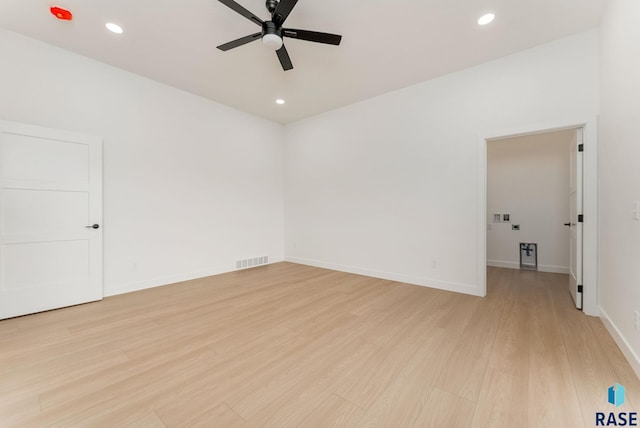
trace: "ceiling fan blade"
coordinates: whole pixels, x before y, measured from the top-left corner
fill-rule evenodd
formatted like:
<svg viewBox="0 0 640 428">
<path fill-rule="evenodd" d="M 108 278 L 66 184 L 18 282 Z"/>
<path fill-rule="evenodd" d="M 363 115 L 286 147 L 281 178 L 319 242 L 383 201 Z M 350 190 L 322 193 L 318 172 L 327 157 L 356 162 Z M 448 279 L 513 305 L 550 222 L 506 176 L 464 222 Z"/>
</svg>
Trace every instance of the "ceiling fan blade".
<svg viewBox="0 0 640 428">
<path fill-rule="evenodd" d="M 326 44 L 339 45 L 341 41 L 342 37 L 341 35 L 319 32 L 305 30 L 291 29 L 283 29 L 283 36 L 297 39 Z"/>
<path fill-rule="evenodd" d="M 231 49 L 235 48 L 261 38 L 262 34 L 261 32 L 260 32 L 243 37 L 216 47 L 223 51 L 227 51 Z"/>
<path fill-rule="evenodd" d="M 259 25 L 263 25 L 264 21 L 255 15 L 233 0 L 218 0 L 222 3 L 233 10 L 255 23 Z"/>
<path fill-rule="evenodd" d="M 280 28 L 296 4 L 298 0 L 280 0 L 272 16 L 272 21 Z"/>
<path fill-rule="evenodd" d="M 285 71 L 293 69 L 293 66 L 285 46 L 283 45 L 280 49 L 276 51 L 278 58 L 279 59 L 283 69 Z"/>
</svg>

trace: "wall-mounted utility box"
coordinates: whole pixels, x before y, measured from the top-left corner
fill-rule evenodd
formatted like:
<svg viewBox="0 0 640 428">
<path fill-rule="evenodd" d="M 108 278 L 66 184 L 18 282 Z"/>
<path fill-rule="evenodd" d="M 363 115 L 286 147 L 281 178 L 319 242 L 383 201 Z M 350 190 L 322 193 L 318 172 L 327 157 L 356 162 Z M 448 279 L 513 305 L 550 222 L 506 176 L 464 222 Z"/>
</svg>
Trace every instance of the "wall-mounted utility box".
<svg viewBox="0 0 640 428">
<path fill-rule="evenodd" d="M 538 265 L 537 256 L 537 243 L 519 243 L 520 251 L 520 269 L 537 270 Z"/>
<path fill-rule="evenodd" d="M 511 221 L 510 218 L 510 214 L 504 213 L 506 214 L 498 213 L 494 213 L 493 216 L 493 222 L 496 223 L 508 223 Z"/>
</svg>

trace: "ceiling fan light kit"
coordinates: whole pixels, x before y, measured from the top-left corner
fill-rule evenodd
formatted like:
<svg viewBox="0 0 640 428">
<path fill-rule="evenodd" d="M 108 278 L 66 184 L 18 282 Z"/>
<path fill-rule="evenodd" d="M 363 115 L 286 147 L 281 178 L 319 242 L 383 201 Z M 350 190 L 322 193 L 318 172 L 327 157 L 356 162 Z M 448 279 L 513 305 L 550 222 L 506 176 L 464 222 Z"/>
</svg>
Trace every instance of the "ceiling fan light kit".
<svg viewBox="0 0 640 428">
<path fill-rule="evenodd" d="M 281 29 L 278 29 L 273 22 L 269 21 L 263 23 L 262 40 L 263 44 L 270 49 L 277 51 L 283 46 L 282 33 Z"/>
<path fill-rule="evenodd" d="M 293 68 L 289 55 L 283 42 L 283 37 L 294 38 L 319 43 L 335 45 L 339 45 L 343 36 L 334 34 L 303 30 L 291 29 L 283 28 L 282 26 L 296 4 L 298 0 L 266 0 L 266 7 L 271 16 L 271 20 L 265 21 L 255 15 L 233 0 L 218 0 L 222 3 L 236 12 L 258 25 L 262 26 L 262 31 L 226 43 L 216 47 L 221 50 L 226 51 L 238 47 L 258 39 L 262 39 L 264 45 L 270 49 L 275 50 L 282 67 L 285 71 Z"/>
</svg>

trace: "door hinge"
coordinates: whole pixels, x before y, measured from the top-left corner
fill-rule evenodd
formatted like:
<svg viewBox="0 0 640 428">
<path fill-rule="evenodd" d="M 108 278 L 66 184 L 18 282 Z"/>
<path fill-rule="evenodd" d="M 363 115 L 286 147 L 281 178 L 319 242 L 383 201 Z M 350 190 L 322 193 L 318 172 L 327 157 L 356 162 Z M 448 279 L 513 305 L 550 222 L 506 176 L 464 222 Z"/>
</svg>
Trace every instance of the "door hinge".
<svg viewBox="0 0 640 428">
<path fill-rule="evenodd" d="M 578 152 L 583 152 L 584 150 L 584 144 L 579 144 L 578 147 Z"/>
<path fill-rule="evenodd" d="M 579 215 L 578 216 L 578 222 L 581 223 L 584 221 L 584 216 L 585 215 L 581 214 Z"/>
<path fill-rule="evenodd" d="M 583 285 L 578 285 L 577 287 L 577 291 L 578 293 L 582 293 L 583 291 Z"/>
</svg>

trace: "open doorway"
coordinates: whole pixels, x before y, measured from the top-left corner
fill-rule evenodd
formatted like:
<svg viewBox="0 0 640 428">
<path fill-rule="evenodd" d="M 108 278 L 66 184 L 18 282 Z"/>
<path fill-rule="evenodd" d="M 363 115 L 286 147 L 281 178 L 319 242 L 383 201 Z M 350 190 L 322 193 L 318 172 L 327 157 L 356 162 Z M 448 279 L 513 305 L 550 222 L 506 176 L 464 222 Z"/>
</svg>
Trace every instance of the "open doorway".
<svg viewBox="0 0 640 428">
<path fill-rule="evenodd" d="M 487 148 L 487 266 L 538 271 L 566 275 L 566 282 L 577 308 L 582 308 L 582 294 L 577 291 L 578 277 L 576 273 L 576 265 L 581 268 L 582 250 L 577 230 L 577 223 L 570 220 L 575 216 L 577 205 L 571 201 L 576 201 L 576 159 L 571 150 L 576 144 L 581 129 L 564 129 L 555 131 L 488 140 Z"/>
<path fill-rule="evenodd" d="M 478 234 L 478 280 L 486 292 L 486 279 L 487 265 L 520 269 L 521 243 L 534 245 L 524 247 L 535 254 L 534 266 L 540 271 L 567 274 L 575 271 L 577 266 L 583 275 L 579 283 L 574 283 L 576 292 L 580 284 L 581 295 L 572 292 L 576 307 L 583 307 L 584 312 L 590 315 L 597 315 L 597 239 L 596 167 L 597 153 L 594 122 L 577 122 L 544 126 L 534 126 L 487 134 L 480 140 L 478 202 L 479 217 Z M 583 188 L 580 211 L 581 216 L 580 233 L 584 238 L 582 243 L 574 241 L 571 248 L 571 237 L 576 235 L 578 219 L 571 219 L 570 202 L 570 175 L 576 173 L 570 171 L 570 147 L 577 149 L 579 145 L 586 150 L 579 154 L 583 161 Z M 583 266 L 572 262 L 574 254 L 570 250 L 577 245 L 583 250 Z M 502 163 L 500 171 L 489 171 L 488 164 L 496 159 Z M 498 187 L 498 192 L 488 191 L 489 186 Z M 570 286 L 567 282 L 567 292 Z"/>
<path fill-rule="evenodd" d="M 563 225 L 569 221 L 570 212 L 569 205 L 570 159 L 567 147 L 574 137 L 576 130 L 569 129 L 529 135 L 490 140 L 487 145 L 487 266 L 519 269 L 522 262 L 522 267 L 547 272 L 569 274 L 569 229 Z M 526 244 L 520 252 L 520 243 Z"/>
</svg>

